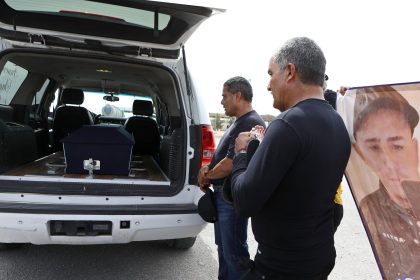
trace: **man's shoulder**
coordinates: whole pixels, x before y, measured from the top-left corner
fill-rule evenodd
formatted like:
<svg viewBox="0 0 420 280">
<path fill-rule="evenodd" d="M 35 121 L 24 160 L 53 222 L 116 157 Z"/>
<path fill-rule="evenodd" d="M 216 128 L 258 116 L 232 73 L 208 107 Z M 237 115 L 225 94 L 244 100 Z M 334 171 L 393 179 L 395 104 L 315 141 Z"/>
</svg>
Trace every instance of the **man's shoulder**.
<svg viewBox="0 0 420 280">
<path fill-rule="evenodd" d="M 265 123 L 261 116 L 254 110 L 251 111 L 243 116 L 243 118 L 241 118 L 241 122 L 246 123 L 252 123 L 254 127 L 254 125 L 261 125 L 265 126 Z"/>
<path fill-rule="evenodd" d="M 266 126 L 264 121 L 255 111 L 251 111 L 246 114 L 242 116 L 238 119 L 235 122 L 229 130 L 227 136 L 233 137 L 236 138 L 239 133 L 249 131 L 255 126 L 257 125 Z"/>
<path fill-rule="evenodd" d="M 281 113 L 277 118 L 280 119 L 292 121 L 298 121 L 296 122 L 302 121 L 304 125 L 312 122 L 316 122 L 317 120 L 322 119 L 326 116 L 332 117 L 331 120 L 343 121 L 338 113 L 325 100 L 311 99 L 303 101 Z"/>
</svg>

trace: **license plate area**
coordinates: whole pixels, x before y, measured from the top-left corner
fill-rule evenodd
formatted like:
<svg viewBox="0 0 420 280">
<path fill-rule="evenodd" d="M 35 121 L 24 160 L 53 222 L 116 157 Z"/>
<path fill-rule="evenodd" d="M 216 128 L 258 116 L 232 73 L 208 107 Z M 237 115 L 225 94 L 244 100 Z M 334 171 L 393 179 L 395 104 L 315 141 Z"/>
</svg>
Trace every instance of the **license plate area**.
<svg viewBox="0 0 420 280">
<path fill-rule="evenodd" d="M 72 221 L 67 220 L 65 221 L 53 220 L 49 222 L 50 226 L 50 235 L 53 236 L 95 236 L 112 235 L 112 221 Z"/>
</svg>

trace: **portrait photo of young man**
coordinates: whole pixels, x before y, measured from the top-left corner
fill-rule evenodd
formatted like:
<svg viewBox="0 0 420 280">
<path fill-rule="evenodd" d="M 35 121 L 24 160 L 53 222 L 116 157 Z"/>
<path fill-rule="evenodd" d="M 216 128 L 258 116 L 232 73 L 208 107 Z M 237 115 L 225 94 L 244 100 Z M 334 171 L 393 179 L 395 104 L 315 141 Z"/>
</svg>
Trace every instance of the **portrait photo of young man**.
<svg viewBox="0 0 420 280">
<path fill-rule="evenodd" d="M 354 113 L 352 121 L 347 120 L 348 129 L 352 137 L 352 153 L 346 173 L 378 262 L 380 266 L 385 279 L 420 279 L 420 215 L 418 208 L 420 201 L 420 186 L 418 140 L 414 133 L 419 121 L 419 115 L 417 111 L 401 93 L 409 92 L 414 97 L 415 86 L 411 84 L 406 86 L 382 86 L 358 88 L 349 91 L 347 98 L 352 98 L 354 102 Z M 420 87 L 418 83 L 417 89 L 420 100 Z M 346 118 L 346 114 L 341 115 Z"/>
</svg>

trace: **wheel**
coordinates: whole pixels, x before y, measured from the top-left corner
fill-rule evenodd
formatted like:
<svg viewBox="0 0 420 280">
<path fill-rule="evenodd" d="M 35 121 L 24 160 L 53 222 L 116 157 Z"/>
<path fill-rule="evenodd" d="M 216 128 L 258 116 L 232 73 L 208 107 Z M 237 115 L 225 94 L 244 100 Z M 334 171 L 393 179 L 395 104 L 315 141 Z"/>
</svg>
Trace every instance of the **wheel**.
<svg viewBox="0 0 420 280">
<path fill-rule="evenodd" d="M 5 250 L 7 250 L 17 248 L 22 246 L 24 244 L 20 243 L 0 243 L 0 251 Z"/>
<path fill-rule="evenodd" d="M 189 238 L 184 238 L 168 240 L 167 241 L 168 246 L 175 249 L 187 249 L 191 248 L 194 244 L 196 240 L 196 237 L 187 237 Z"/>
</svg>

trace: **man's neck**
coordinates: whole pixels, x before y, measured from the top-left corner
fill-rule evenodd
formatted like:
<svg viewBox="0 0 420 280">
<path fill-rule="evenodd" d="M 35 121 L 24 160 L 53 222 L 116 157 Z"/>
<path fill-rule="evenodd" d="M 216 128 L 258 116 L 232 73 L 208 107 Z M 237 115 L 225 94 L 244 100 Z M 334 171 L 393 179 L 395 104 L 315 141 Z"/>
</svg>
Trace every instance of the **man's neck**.
<svg viewBox="0 0 420 280">
<path fill-rule="evenodd" d="M 238 110 L 237 114 L 234 116 L 237 118 L 239 118 L 244 115 L 253 110 L 251 103 L 250 105 L 246 106 L 244 106 Z"/>
<path fill-rule="evenodd" d="M 298 103 L 307 99 L 317 99 L 324 100 L 323 89 L 321 86 L 315 85 L 309 85 L 301 84 L 295 87 L 294 93 L 291 93 L 295 95 L 294 103 L 291 107 L 292 107 Z"/>
</svg>

